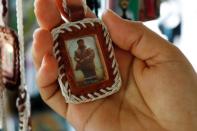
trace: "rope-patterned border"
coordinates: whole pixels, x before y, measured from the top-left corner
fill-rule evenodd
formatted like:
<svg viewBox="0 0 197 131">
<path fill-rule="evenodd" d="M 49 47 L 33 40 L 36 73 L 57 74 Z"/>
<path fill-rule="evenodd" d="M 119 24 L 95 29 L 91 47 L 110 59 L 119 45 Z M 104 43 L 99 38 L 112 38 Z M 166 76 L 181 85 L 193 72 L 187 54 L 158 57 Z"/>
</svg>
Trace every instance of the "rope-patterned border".
<svg viewBox="0 0 197 131">
<path fill-rule="evenodd" d="M 65 30 L 69 32 L 72 32 L 74 27 L 75 29 L 81 30 L 85 28 L 87 28 L 87 24 L 89 24 L 93 27 L 94 27 L 96 23 L 97 23 L 103 26 L 102 27 L 104 34 L 103 34 L 108 48 L 109 58 L 112 59 L 113 62 L 112 62 L 111 66 L 113 70 L 113 75 L 115 75 L 114 83 L 111 87 L 107 87 L 96 92 L 87 94 L 88 98 L 85 96 L 81 96 L 79 97 L 72 94 L 69 88 L 69 84 L 67 80 L 65 83 L 62 83 L 62 79 L 67 76 L 66 75 L 65 73 L 61 74 L 60 72 L 63 72 L 64 70 L 64 66 L 62 63 L 61 65 L 59 64 L 59 75 L 58 79 L 62 93 L 62 94 L 65 98 L 67 103 L 71 103 L 75 104 L 88 102 L 103 98 L 104 98 L 115 93 L 120 89 L 122 82 L 119 71 L 118 66 L 118 64 L 115 58 L 114 51 L 112 44 L 112 41 L 106 27 L 102 21 L 98 19 L 85 18 L 84 20 L 70 23 L 65 23 L 58 27 L 52 30 L 53 40 L 55 42 L 53 48 L 54 55 L 59 63 L 60 63 L 61 59 L 60 50 L 59 52 L 58 48 L 60 45 L 61 44 L 57 41 L 56 41 L 60 34 L 65 32 L 63 31 Z"/>
</svg>

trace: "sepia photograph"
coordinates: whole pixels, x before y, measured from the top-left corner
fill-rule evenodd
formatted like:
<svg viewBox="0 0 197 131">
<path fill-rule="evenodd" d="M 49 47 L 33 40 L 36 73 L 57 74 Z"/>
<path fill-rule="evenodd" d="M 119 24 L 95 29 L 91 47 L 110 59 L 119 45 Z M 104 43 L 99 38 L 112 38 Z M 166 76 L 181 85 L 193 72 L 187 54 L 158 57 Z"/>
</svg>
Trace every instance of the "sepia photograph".
<svg viewBox="0 0 197 131">
<path fill-rule="evenodd" d="M 91 84 L 95 84 L 104 80 L 107 78 L 106 75 L 105 67 L 102 60 L 103 60 L 103 57 L 100 52 L 98 46 L 99 48 L 97 41 L 98 41 L 96 37 L 94 36 L 86 36 L 84 37 L 78 38 L 66 41 L 65 42 L 66 49 L 69 55 L 69 57 L 73 72 L 74 72 L 74 76 L 75 80 L 77 86 L 81 87 L 83 86 L 87 86 Z"/>
</svg>

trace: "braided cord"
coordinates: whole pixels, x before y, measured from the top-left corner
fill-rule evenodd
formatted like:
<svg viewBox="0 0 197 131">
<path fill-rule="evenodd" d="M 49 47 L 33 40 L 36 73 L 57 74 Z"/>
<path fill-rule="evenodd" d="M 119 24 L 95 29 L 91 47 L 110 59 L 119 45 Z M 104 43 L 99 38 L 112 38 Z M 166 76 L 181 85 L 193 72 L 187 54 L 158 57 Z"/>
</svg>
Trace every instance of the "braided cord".
<svg viewBox="0 0 197 131">
<path fill-rule="evenodd" d="M 22 77 L 21 82 L 21 86 L 22 86 L 26 85 L 25 74 L 25 64 L 24 59 L 25 61 L 24 52 L 24 34 L 23 27 L 24 29 L 23 24 L 23 16 L 22 7 L 23 9 L 22 5 L 23 7 L 22 2 L 22 0 L 16 0 L 16 6 L 17 12 L 16 10 L 17 16 L 17 23 L 18 35 L 19 43 L 20 53 L 19 51 L 20 57 L 20 69 L 21 79 Z"/>
<path fill-rule="evenodd" d="M 2 79 L 3 81 L 2 72 L 2 68 L 1 70 L 2 65 L 1 67 L 2 63 L 1 64 L 2 61 L 0 56 L 0 129 L 4 128 L 3 127 L 3 117 L 4 109 L 3 111 L 4 106 L 3 101 L 3 82 Z M 1 57 L 1 53 L 0 55 Z"/>
<path fill-rule="evenodd" d="M 4 107 L 3 100 L 3 90 L 0 90 L 0 129 L 4 128 L 3 127 L 3 112 L 4 114 L 3 107 Z M 0 88 L 1 88 L 1 87 L 0 86 Z"/>
<path fill-rule="evenodd" d="M 6 117 L 7 113 L 6 112 L 6 96 L 5 87 L 3 83 L 2 68 L 2 64 L 1 53 L 0 55 L 0 129 L 2 129 L 6 131 L 7 130 Z M 2 9 L 0 13 L 1 13 L 0 16 L 1 14 L 0 19 L 1 17 L 0 24 L 2 26 L 6 26 L 8 18 L 7 15 L 8 17 L 8 0 L 1 0 L 1 4 L 0 2 L 2 8 L 0 9 Z"/>
<path fill-rule="evenodd" d="M 21 84 L 19 88 L 19 92 L 17 100 L 17 106 L 19 114 L 19 131 L 30 131 L 32 130 L 30 124 L 30 99 L 28 93 L 27 94 L 27 89 L 25 75 L 25 57 L 24 46 L 24 42 L 23 19 L 23 4 L 22 0 L 16 0 L 16 5 L 17 23 L 18 34 L 19 42 L 20 66 L 20 71 L 21 77 L 20 75 L 21 80 Z"/>
<path fill-rule="evenodd" d="M 1 61 L 2 62 L 1 58 L 0 57 L 0 129 L 2 129 L 6 131 L 7 127 L 6 122 L 6 117 L 5 104 L 6 106 L 5 100 L 6 102 L 5 93 L 5 88 L 3 83 L 2 68 L 1 69 L 2 65 Z"/>
</svg>

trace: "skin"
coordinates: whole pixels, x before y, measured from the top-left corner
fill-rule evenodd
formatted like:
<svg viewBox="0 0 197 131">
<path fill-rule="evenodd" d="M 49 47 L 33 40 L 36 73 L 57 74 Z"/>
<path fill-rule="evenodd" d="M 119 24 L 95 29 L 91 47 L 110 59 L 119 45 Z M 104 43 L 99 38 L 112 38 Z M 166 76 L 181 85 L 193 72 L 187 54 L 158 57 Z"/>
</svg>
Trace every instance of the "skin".
<svg viewBox="0 0 197 131">
<path fill-rule="evenodd" d="M 74 126 L 77 131 L 160 131 L 197 131 L 197 75 L 191 65 L 179 49 L 160 37 L 140 23 L 123 20 L 111 11 L 108 11 L 103 14 L 103 20 L 106 25 L 115 44 L 115 52 L 122 78 L 123 84 L 119 92 L 109 97 L 93 102 L 78 105 L 66 104 L 61 92 L 57 86 L 57 74 L 58 70 L 57 63 L 52 54 L 52 37 L 49 31 L 62 20 L 53 0 L 35 0 L 35 13 L 40 27 L 34 32 L 33 53 L 34 63 L 37 70 L 37 84 L 43 100 L 55 111 L 70 122 Z M 94 17 L 94 15 L 89 11 L 86 17 Z"/>
</svg>

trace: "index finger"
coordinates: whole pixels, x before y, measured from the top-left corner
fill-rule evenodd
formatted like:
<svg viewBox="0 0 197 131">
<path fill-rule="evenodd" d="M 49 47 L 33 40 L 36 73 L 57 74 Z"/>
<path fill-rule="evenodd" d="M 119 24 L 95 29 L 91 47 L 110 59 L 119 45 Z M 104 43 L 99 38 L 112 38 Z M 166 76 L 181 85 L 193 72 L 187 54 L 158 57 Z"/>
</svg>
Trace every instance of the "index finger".
<svg viewBox="0 0 197 131">
<path fill-rule="evenodd" d="M 43 58 L 46 53 L 52 52 L 52 46 L 53 42 L 52 40 L 52 36 L 50 32 L 51 29 L 56 26 L 62 21 L 61 16 L 59 12 L 57 6 L 56 8 L 55 0 L 35 0 L 35 14 L 37 18 L 38 23 L 40 26 L 39 30 L 38 30 L 34 32 L 33 49 L 32 53 L 33 51 L 34 64 L 35 64 L 37 69 L 39 69 Z M 96 17 L 91 11 L 88 7 L 88 10 L 86 16 L 87 17 L 93 18 Z"/>
<path fill-rule="evenodd" d="M 40 27 L 45 29 L 50 30 L 59 23 L 60 23 L 62 19 L 57 7 L 56 8 L 55 0 L 35 0 L 34 6 L 35 6 L 34 10 L 37 20 L 38 23 Z"/>
<path fill-rule="evenodd" d="M 61 17 L 61 15 L 57 6 L 56 5 L 55 0 L 35 0 L 34 7 L 35 5 L 35 7 L 34 11 L 37 19 L 37 21 L 40 27 L 45 29 L 50 30 L 54 27 L 61 23 L 63 21 Z M 88 7 L 88 10 L 86 16 L 86 17 L 90 17 L 91 18 L 96 17 L 91 11 Z"/>
</svg>

